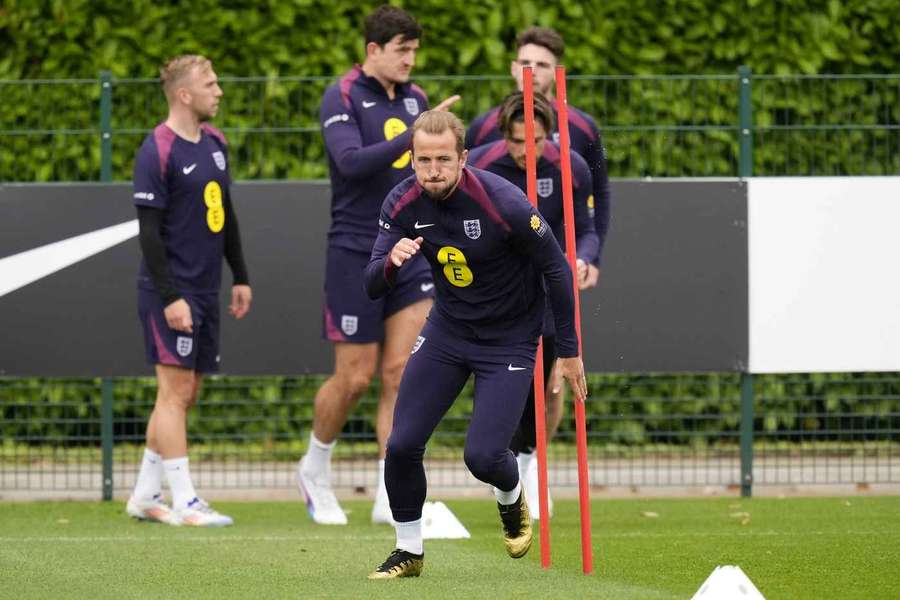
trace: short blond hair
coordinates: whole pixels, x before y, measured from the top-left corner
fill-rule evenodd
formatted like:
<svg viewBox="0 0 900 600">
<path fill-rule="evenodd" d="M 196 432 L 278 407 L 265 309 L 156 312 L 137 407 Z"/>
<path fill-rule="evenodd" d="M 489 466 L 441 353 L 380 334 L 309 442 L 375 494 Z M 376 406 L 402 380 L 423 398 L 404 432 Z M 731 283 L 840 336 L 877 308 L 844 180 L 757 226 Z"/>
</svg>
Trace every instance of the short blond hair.
<svg viewBox="0 0 900 600">
<path fill-rule="evenodd" d="M 175 91 L 178 87 L 191 72 L 196 67 L 202 69 L 206 69 L 211 68 L 211 61 L 201 55 L 181 55 L 172 58 L 163 65 L 160 69 L 160 80 L 165 94 L 168 99 L 173 99 Z"/>
<path fill-rule="evenodd" d="M 433 110 L 429 110 L 422 113 L 414 122 L 412 128 L 412 139 L 414 139 L 416 134 L 419 130 L 432 135 L 439 135 L 448 130 L 452 132 L 456 140 L 456 151 L 461 155 L 465 147 L 465 127 L 462 121 L 454 114 L 448 111 Z"/>
</svg>

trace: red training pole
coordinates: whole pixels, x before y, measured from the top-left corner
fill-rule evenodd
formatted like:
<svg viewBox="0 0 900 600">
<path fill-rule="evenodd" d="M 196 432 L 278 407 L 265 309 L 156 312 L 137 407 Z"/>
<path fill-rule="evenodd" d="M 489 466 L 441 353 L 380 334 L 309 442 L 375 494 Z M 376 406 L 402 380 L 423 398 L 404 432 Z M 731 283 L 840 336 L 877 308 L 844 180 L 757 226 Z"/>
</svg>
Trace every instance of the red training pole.
<svg viewBox="0 0 900 600">
<path fill-rule="evenodd" d="M 566 244 L 566 253 L 573 275 L 573 282 L 575 306 L 575 322 L 579 345 L 579 355 L 583 355 L 581 340 L 580 298 L 577 277 L 576 254 L 569 129 L 568 124 L 568 109 L 566 93 L 565 67 L 559 64 L 556 68 L 556 84 L 563 195 L 564 221 Z M 582 559 L 584 574 L 590 574 L 593 570 L 589 487 L 589 476 L 587 458 L 586 414 L 583 400 L 575 399 L 576 434 L 581 525 Z"/>
<path fill-rule="evenodd" d="M 549 511 L 547 485 L 547 449 L 543 365 L 543 341 L 541 336 L 538 344 L 534 374 L 535 415 L 536 437 L 538 460 L 540 551 L 541 555 L 541 565 L 545 570 L 551 565 L 550 551 Z M 525 118 L 526 162 L 526 189 L 529 200 L 534 207 L 538 206 L 536 191 L 536 152 L 534 126 L 534 107 L 533 76 L 532 67 L 523 67 L 523 83 Z"/>
</svg>

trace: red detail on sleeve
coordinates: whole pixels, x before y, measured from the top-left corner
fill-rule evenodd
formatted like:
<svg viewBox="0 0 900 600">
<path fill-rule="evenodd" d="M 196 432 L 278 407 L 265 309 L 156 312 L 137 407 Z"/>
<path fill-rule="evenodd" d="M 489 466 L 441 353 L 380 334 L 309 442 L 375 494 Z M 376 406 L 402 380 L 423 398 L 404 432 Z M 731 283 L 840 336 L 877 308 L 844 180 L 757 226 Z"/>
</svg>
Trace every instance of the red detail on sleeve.
<svg viewBox="0 0 900 600">
<path fill-rule="evenodd" d="M 154 139 L 157 149 L 160 165 L 161 180 L 165 181 L 167 173 L 167 165 L 171 152 L 172 146 L 175 140 L 176 133 L 163 123 L 155 128 L 153 132 Z"/>
<path fill-rule="evenodd" d="M 493 129 L 497 127 L 499 115 L 499 107 L 490 110 L 474 138 L 474 145 L 480 145 L 483 139 L 487 137 Z"/>
<path fill-rule="evenodd" d="M 404 208 L 422 195 L 423 189 L 416 183 L 411 186 L 399 199 L 394 206 L 390 214 L 392 220 Z"/>
<path fill-rule="evenodd" d="M 342 98 L 347 109 L 351 108 L 350 92 L 353 82 L 357 80 L 362 73 L 361 67 L 359 65 L 355 65 L 352 69 L 345 74 L 340 80 L 339 85 Z"/>
<path fill-rule="evenodd" d="M 573 125 L 579 129 L 592 141 L 596 141 L 596 131 L 586 117 L 573 107 L 569 105 L 568 118 L 570 126 Z M 557 123 L 558 121 L 558 100 L 554 98 L 552 104 L 555 111 L 557 111 Z"/>
<path fill-rule="evenodd" d="M 222 131 L 215 127 L 207 123 L 201 124 L 201 129 L 210 135 L 216 138 L 224 145 L 228 145 L 227 139 Z"/>
<path fill-rule="evenodd" d="M 428 96 L 424 90 L 415 83 L 410 83 L 410 89 L 414 92 L 421 95 L 427 104 L 428 102 Z"/>
<path fill-rule="evenodd" d="M 505 140 L 499 140 L 488 146 L 487 150 L 482 154 L 472 166 L 476 168 L 485 169 L 491 164 L 502 157 L 507 154 L 508 150 L 507 145 Z"/>
</svg>

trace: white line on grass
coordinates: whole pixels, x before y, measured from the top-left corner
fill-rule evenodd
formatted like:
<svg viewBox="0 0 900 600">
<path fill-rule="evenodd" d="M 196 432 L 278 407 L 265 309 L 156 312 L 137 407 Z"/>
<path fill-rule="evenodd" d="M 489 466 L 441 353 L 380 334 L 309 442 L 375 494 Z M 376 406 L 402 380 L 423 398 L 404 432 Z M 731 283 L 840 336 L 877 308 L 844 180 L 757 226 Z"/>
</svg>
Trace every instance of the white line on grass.
<svg viewBox="0 0 900 600">
<path fill-rule="evenodd" d="M 0 537 L 0 543 L 26 543 L 30 542 L 71 543 L 140 542 L 153 542 L 176 541 L 180 543 L 187 542 L 273 542 L 333 541 L 346 539 L 346 536 L 300 535 L 296 536 L 220 536 L 201 536 L 178 537 L 166 536 L 143 536 L 139 537 L 127 536 L 83 536 L 79 537 L 57 536 Z M 393 537 L 385 535 L 380 536 L 370 535 L 354 535 L 353 540 L 374 540 L 382 541 Z"/>
<path fill-rule="evenodd" d="M 161 536 L 54 536 L 0 537 L 0 543 L 107 543 L 130 542 L 163 542 L 167 541 L 188 542 L 228 542 L 232 543 L 251 542 L 299 542 L 347 540 L 347 535 L 311 535 L 305 534 L 294 536 L 246 536 L 212 535 L 179 537 Z M 883 536 L 884 531 L 790 531 L 764 530 L 762 531 L 732 531 L 685 533 L 654 533 L 637 531 L 633 532 L 609 533 L 595 532 L 593 536 L 599 539 L 628 538 L 649 538 L 740 537 L 777 537 L 803 535 L 821 536 L 826 535 Z M 352 535 L 353 540 L 380 541 L 391 539 L 392 535 Z"/>
</svg>

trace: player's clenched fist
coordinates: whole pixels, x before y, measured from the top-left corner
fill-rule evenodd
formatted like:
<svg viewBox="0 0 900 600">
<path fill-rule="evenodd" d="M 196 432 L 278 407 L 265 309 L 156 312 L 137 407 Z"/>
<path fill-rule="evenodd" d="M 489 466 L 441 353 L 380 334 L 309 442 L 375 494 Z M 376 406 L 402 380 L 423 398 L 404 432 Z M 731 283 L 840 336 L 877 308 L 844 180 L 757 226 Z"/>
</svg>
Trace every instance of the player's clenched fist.
<svg viewBox="0 0 900 600">
<path fill-rule="evenodd" d="M 419 236 L 414 240 L 407 238 L 403 238 L 396 243 L 392 249 L 390 254 L 390 258 L 392 262 L 396 267 L 400 267 L 408 260 L 415 256 L 421 247 L 420 245 L 423 241 L 423 237 Z"/>
</svg>

